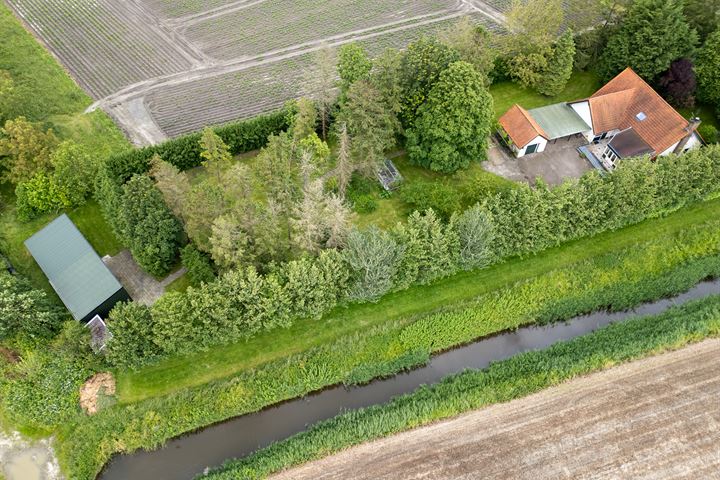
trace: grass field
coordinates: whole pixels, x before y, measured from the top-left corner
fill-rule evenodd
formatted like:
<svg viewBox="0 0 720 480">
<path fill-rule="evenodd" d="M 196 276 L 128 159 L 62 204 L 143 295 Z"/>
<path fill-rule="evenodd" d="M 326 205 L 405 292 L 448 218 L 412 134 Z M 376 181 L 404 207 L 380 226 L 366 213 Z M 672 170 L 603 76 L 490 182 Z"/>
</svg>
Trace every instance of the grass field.
<svg viewBox="0 0 720 480">
<path fill-rule="evenodd" d="M 0 4 L 0 30 L 3 34 L 3 40 L 0 44 L 0 69 L 10 72 L 15 84 L 15 93 L 11 111 L 3 113 L 9 116 L 23 115 L 33 121 L 42 122 L 54 129 L 60 138 L 73 140 L 84 145 L 95 155 L 101 157 L 131 147 L 124 136 L 107 115 L 100 111 L 89 114 L 82 113 L 92 101 L 42 46 L 27 32 L 4 4 Z M 0 183 L 0 249 L 20 272 L 28 276 L 34 284 L 54 294 L 46 278 L 24 247 L 23 242 L 39 229 L 53 219 L 57 215 L 46 215 L 26 223 L 20 222 L 15 215 L 13 186 Z M 121 248 L 102 216 L 97 203 L 92 201 L 68 214 L 100 255 L 117 253 Z"/>
<path fill-rule="evenodd" d="M 482 271 L 459 274 L 428 286 L 420 286 L 386 296 L 379 303 L 357 305 L 337 309 L 320 320 L 297 321 L 291 328 L 262 334 L 248 341 L 216 348 L 211 351 L 195 355 L 170 359 L 135 372 L 127 371 L 117 372 L 119 401 L 132 402 L 169 393 L 184 388 L 227 377 L 277 358 L 284 357 L 382 323 L 402 319 L 412 320 L 414 315 L 430 312 L 445 305 L 463 301 L 506 286 L 598 255 L 620 250 L 632 245 L 640 239 L 646 240 L 684 230 L 694 224 L 716 218 L 720 210 L 720 200 L 713 200 L 679 211 L 664 218 L 648 220 L 637 225 L 620 230 L 577 241 L 549 250 L 530 258 L 516 258 Z"/>
</svg>

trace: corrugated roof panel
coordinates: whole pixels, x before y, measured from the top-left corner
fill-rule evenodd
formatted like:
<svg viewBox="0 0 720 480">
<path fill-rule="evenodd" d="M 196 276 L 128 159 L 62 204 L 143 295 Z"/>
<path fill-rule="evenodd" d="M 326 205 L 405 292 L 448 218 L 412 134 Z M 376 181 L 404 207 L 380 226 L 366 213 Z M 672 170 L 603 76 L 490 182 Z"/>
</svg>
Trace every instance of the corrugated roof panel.
<svg viewBox="0 0 720 480">
<path fill-rule="evenodd" d="M 67 215 L 63 214 L 24 242 L 26 246 L 63 302 L 76 320 L 82 319 L 123 287 L 120 284 Z"/>
<path fill-rule="evenodd" d="M 551 140 L 589 131 L 591 128 L 577 113 L 574 109 L 565 103 L 560 103 L 529 110 L 531 116 L 548 135 L 548 140 Z"/>
</svg>

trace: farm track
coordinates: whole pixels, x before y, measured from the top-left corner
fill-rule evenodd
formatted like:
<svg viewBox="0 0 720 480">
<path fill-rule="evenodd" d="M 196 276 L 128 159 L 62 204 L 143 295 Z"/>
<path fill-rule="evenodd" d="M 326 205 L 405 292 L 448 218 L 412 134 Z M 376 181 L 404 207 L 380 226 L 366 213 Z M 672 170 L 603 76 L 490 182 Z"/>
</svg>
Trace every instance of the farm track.
<svg viewBox="0 0 720 480">
<path fill-rule="evenodd" d="M 461 16 L 470 16 L 495 31 L 503 30 L 503 14 L 478 0 L 404 0 L 391 4 L 377 0 L 368 7 L 365 3 L 356 17 L 345 20 L 348 12 L 358 9 L 359 0 L 339 0 L 342 4 L 304 0 L 211 0 L 199 3 L 194 0 L 127 0 L 123 2 L 97 0 L 92 6 L 79 0 L 6 0 L 14 11 L 66 66 L 78 81 L 96 100 L 87 111 L 103 108 L 112 116 L 133 142 L 139 145 L 150 144 L 213 124 L 245 118 L 279 108 L 287 101 L 304 94 L 303 81 L 312 66 L 312 54 L 326 46 L 333 47 L 356 41 L 363 44 L 373 56 L 388 47 L 403 48 L 423 34 L 432 34 Z"/>
<path fill-rule="evenodd" d="M 720 340 L 713 339 L 674 352 L 638 361 L 572 381 L 527 397 L 466 414 L 456 418 L 355 447 L 327 458 L 275 475 L 274 480 L 294 479 L 416 479 L 425 478 L 542 480 L 549 479 L 601 479 L 620 478 L 673 479 L 686 478 L 720 480 Z"/>
</svg>

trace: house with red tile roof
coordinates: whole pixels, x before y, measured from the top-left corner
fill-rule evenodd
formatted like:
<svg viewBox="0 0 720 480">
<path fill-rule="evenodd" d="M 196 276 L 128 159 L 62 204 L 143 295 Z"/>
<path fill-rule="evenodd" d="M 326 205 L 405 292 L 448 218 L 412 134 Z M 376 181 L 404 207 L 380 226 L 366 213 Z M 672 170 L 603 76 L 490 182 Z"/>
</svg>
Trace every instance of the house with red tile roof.
<svg viewBox="0 0 720 480">
<path fill-rule="evenodd" d="M 629 67 L 608 83 L 589 98 L 530 110 L 515 105 L 499 119 L 501 134 L 517 157 L 544 151 L 550 141 L 570 136 L 584 136 L 588 142 L 604 146 L 598 160 L 607 170 L 612 170 L 620 159 L 646 155 L 654 157 L 687 151 L 702 145 L 702 138 L 697 134 L 698 119 L 687 120 L 663 99 L 657 92 Z"/>
</svg>

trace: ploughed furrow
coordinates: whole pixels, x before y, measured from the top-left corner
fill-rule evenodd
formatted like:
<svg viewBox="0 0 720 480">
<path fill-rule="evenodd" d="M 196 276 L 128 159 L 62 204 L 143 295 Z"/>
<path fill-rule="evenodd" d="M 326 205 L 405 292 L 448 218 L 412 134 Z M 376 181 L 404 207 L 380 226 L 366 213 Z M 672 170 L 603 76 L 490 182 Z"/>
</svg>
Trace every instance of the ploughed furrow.
<svg viewBox="0 0 720 480">
<path fill-rule="evenodd" d="M 336 0 L 331 2 L 312 0 L 269 0 L 241 10 L 191 25 L 184 32 L 187 38 L 207 54 L 216 58 L 226 60 L 256 55 L 336 35 L 350 34 L 357 30 L 362 30 L 398 22 L 402 23 L 416 17 L 450 12 L 459 7 L 456 0 L 398 0 L 391 2 L 384 0 Z"/>
<path fill-rule="evenodd" d="M 286 101 L 302 96 L 305 73 L 312 68 L 312 56 L 308 54 L 278 62 L 249 68 L 241 71 L 179 85 L 167 87 L 153 91 L 146 96 L 146 104 L 154 119 L 168 136 L 172 137 L 202 128 L 207 125 L 224 123 L 229 121 L 250 117 L 280 108 Z"/>
<path fill-rule="evenodd" d="M 176 18 L 198 14 L 211 10 L 227 6 L 246 3 L 252 0 L 143 0 L 143 3 L 160 17 L 169 18 Z"/>
<path fill-rule="evenodd" d="M 288 101 L 308 94 L 306 79 L 310 77 L 313 67 L 313 53 L 305 53 L 284 60 L 250 67 L 239 71 L 170 86 L 166 86 L 150 91 L 144 99 L 152 116 L 167 135 L 173 137 L 213 124 L 218 124 L 250 117 L 280 108 Z M 408 44 L 424 35 L 432 35 L 456 22 L 461 15 L 459 16 L 400 30 L 396 30 L 359 41 L 372 57 L 378 55 L 388 48 L 405 48 Z M 482 15 L 474 13 L 469 16 L 476 22 L 491 30 L 499 31 L 501 27 Z"/>
<path fill-rule="evenodd" d="M 8 0 L 10 5 L 35 33 L 73 74 L 80 84 L 96 99 L 110 94 L 125 86 L 153 77 L 187 70 L 191 65 L 175 47 L 145 18 L 126 6 L 126 2 L 113 0 Z"/>
</svg>

